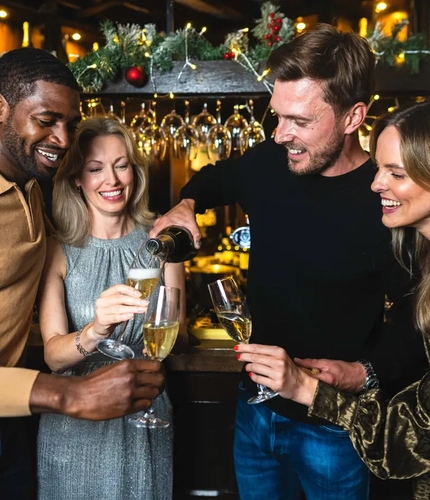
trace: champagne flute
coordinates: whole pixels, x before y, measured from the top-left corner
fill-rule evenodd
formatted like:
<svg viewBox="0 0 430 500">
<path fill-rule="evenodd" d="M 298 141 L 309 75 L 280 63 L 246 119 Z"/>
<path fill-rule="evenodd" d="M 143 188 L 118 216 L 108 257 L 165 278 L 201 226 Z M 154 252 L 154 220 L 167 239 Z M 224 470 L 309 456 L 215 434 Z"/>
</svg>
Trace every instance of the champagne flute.
<svg viewBox="0 0 430 500">
<path fill-rule="evenodd" d="M 249 343 L 252 330 L 252 319 L 244 296 L 233 278 L 234 277 L 227 277 L 208 284 L 209 291 L 219 322 L 229 336 L 235 341 L 239 343 Z M 248 399 L 248 404 L 257 404 L 277 396 L 276 392 L 261 384 L 257 384 L 258 390 L 258 394 Z"/>
<path fill-rule="evenodd" d="M 156 288 L 160 279 L 164 261 L 160 261 L 159 257 L 147 254 L 147 258 L 142 258 L 142 252 L 145 248 L 145 239 L 135 256 L 128 272 L 126 284 L 140 291 L 142 300 L 148 298 Z M 97 349 L 102 353 L 114 359 L 119 359 L 134 358 L 134 353 L 132 349 L 123 342 L 124 335 L 129 321 L 125 321 L 122 326 L 117 340 L 111 338 L 99 340 L 96 345 Z M 144 263 L 150 262 L 148 266 Z"/>
<path fill-rule="evenodd" d="M 180 289 L 172 287 L 160 286 L 158 293 L 151 295 L 150 302 L 145 317 L 143 328 L 143 342 L 146 350 L 146 354 L 149 359 L 162 361 L 169 355 L 176 341 L 179 329 L 180 307 Z M 136 427 L 157 428 L 169 427 L 170 423 L 160 418 L 153 415 L 152 405 L 143 416 L 130 418 L 128 422 Z"/>
</svg>

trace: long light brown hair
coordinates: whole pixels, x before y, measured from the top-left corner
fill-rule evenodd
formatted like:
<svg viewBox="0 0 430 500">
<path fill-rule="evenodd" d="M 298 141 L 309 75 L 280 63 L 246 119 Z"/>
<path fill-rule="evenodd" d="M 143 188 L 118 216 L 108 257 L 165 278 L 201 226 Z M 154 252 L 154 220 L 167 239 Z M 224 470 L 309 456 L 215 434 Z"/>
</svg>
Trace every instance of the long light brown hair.
<svg viewBox="0 0 430 500">
<path fill-rule="evenodd" d="M 413 181 L 427 191 L 430 191 L 430 103 L 426 102 L 400 109 L 383 115 L 377 119 L 373 127 L 370 144 L 371 156 L 375 158 L 377 140 L 384 129 L 390 126 L 394 126 L 400 137 L 400 151 L 402 163 L 407 174 Z M 400 264 L 412 274 L 413 270 L 412 262 L 416 262 L 420 271 L 420 280 L 416 290 L 415 303 L 415 316 L 417 328 L 422 332 L 430 336 L 430 241 L 415 229 L 415 243 L 412 249 L 405 246 L 405 240 L 406 232 L 405 228 L 394 228 L 392 232 L 392 244 L 395 255 Z M 404 261 L 408 255 L 408 262 Z"/>
<path fill-rule="evenodd" d="M 131 130 L 114 119 L 106 118 L 94 118 L 86 120 L 80 124 L 75 139 L 66 155 L 57 172 L 54 180 L 53 197 L 53 215 L 56 225 L 56 235 L 61 242 L 76 246 L 84 246 L 88 237 L 91 233 L 90 217 L 84 197 L 77 191 L 75 180 L 81 175 L 88 146 L 95 137 L 115 135 L 123 139 L 126 146 L 128 158 L 132 166 L 134 174 L 134 184 L 132 193 L 127 206 L 128 214 L 137 226 L 147 228 L 151 226 L 154 219 L 154 214 L 148 210 L 148 165 L 146 159 L 139 151 Z"/>
</svg>

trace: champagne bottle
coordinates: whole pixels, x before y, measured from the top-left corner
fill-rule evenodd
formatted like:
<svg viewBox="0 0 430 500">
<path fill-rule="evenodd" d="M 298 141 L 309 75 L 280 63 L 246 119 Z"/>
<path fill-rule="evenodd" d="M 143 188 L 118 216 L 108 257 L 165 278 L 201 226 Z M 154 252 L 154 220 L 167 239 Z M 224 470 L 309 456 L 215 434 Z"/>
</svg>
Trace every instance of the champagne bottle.
<svg viewBox="0 0 430 500">
<path fill-rule="evenodd" d="M 174 263 L 183 262 L 191 259 L 197 254 L 198 250 L 194 247 L 192 236 L 188 230 L 182 227 L 176 226 L 168 226 L 159 233 L 156 238 L 147 239 L 146 248 L 149 253 L 153 255 L 161 255 L 165 261 Z"/>
</svg>

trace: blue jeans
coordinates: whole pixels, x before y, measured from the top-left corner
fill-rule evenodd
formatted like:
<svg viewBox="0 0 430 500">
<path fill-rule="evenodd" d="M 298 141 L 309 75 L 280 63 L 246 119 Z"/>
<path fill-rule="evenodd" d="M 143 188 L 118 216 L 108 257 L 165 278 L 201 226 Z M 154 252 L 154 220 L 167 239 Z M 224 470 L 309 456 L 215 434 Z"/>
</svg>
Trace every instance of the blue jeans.
<svg viewBox="0 0 430 500">
<path fill-rule="evenodd" d="M 281 416 L 273 412 L 263 403 L 248 406 L 249 391 L 240 386 L 237 407 L 234 443 L 234 463 L 240 498 L 244 500 L 300 500 L 304 491 L 307 500 L 368 500 L 370 474 L 353 447 L 347 432 L 335 426 L 318 426 L 295 421 Z"/>
</svg>

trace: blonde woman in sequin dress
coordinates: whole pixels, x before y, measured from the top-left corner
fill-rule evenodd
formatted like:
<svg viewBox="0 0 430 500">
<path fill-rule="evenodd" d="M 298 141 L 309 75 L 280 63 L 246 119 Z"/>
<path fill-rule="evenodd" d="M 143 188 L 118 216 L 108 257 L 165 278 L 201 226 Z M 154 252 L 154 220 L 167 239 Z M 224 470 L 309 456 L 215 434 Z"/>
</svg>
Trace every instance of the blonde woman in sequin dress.
<svg viewBox="0 0 430 500">
<path fill-rule="evenodd" d="M 92 119 L 82 123 L 78 130 L 76 140 L 59 169 L 55 181 L 53 197 L 53 213 L 58 230 L 56 239 L 51 239 L 40 292 L 39 316 L 47 364 L 52 370 L 65 376 L 82 375 L 115 361 L 96 352 L 96 341 L 108 337 L 117 339 L 122 321 L 129 320 L 123 341 L 132 347 L 137 357 L 142 355 L 142 337 L 143 315 L 148 303 L 135 294 L 135 290 L 125 285 L 128 269 L 139 248 L 148 236 L 154 217 L 147 207 L 147 166 L 127 128 L 112 119 Z M 38 441 L 38 464 L 39 500 L 169 500 L 172 496 L 172 425 L 166 429 L 139 429 L 127 424 L 127 417 L 108 421 L 92 422 L 49 413 L 41 418 Z M 165 264 L 165 284 L 184 289 L 183 264 Z M 156 415 L 172 421 L 171 404 L 166 391 L 153 403 Z M 186 343 L 185 307 L 182 303 L 182 320 L 178 342 Z M 81 330 L 78 350 L 76 337 Z"/>
</svg>

